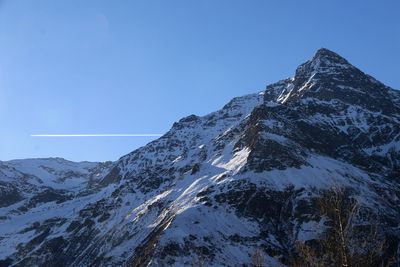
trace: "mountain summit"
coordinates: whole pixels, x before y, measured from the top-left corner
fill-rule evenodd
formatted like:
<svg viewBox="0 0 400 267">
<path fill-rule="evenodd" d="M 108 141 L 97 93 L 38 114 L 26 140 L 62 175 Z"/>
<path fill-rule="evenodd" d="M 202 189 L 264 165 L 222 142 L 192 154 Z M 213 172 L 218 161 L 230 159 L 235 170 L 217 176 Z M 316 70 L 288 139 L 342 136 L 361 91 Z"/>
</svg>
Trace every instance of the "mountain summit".
<svg viewBox="0 0 400 267">
<path fill-rule="evenodd" d="M 270 85 L 262 92 L 234 98 L 221 109 L 202 117 L 191 115 L 176 122 L 164 136 L 122 157 L 114 163 L 77 165 L 61 161 L 5 162 L 0 164 L 0 265 L 25 266 L 258 266 L 395 266 L 399 265 L 400 237 L 398 223 L 400 219 L 400 92 L 384 85 L 355 67 L 342 57 L 326 49 L 319 49 L 313 58 L 298 67 L 294 76 Z"/>
<path fill-rule="evenodd" d="M 295 78 L 300 79 L 309 79 L 315 76 L 322 77 L 332 75 L 338 75 L 343 74 L 349 71 L 356 71 L 355 67 L 352 66 L 348 61 L 337 54 L 327 49 L 323 48 L 318 50 L 315 54 L 312 59 L 299 66 L 296 70 Z"/>
<path fill-rule="evenodd" d="M 338 64 L 347 65 L 349 64 L 348 61 L 336 53 L 328 49 L 324 48 L 319 48 L 321 49 L 318 49 L 311 61 L 317 61 L 315 60 L 324 61 L 328 64 L 326 65 L 333 64 Z"/>
<path fill-rule="evenodd" d="M 326 101 L 332 101 L 337 100 L 349 104 L 360 106 L 376 112 L 381 112 L 390 115 L 397 112 L 398 108 L 398 103 L 396 102 L 398 98 L 398 92 L 384 85 L 352 65 L 338 54 L 323 48 L 318 50 L 312 59 L 300 65 L 296 70 L 294 77 L 268 86 L 266 94 L 268 100 L 275 102 L 282 103 L 294 101 L 296 103 L 301 99 L 311 98 Z"/>
</svg>

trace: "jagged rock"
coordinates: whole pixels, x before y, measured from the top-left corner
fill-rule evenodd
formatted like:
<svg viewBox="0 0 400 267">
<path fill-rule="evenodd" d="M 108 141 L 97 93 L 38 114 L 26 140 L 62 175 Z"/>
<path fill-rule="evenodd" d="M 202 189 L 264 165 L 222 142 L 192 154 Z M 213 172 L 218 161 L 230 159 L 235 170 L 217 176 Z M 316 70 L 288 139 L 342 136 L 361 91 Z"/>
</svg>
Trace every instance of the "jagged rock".
<svg viewBox="0 0 400 267">
<path fill-rule="evenodd" d="M 73 163 L 60 159 L 43 159 L 0 163 L 0 266 L 121 266 L 249 266 L 254 251 L 262 251 L 266 266 L 309 266 L 310 257 L 328 266 L 340 266 L 345 254 L 354 266 L 397 266 L 399 256 L 400 187 L 400 93 L 365 74 L 339 55 L 326 49 L 319 49 L 312 59 L 297 67 L 294 77 L 269 85 L 264 92 L 234 98 L 220 110 L 202 117 L 191 115 L 180 120 L 165 135 L 111 163 Z M 338 214 L 342 218 L 346 235 L 345 253 L 341 253 L 337 244 Z M 80 181 L 73 187 L 69 181 Z"/>
</svg>

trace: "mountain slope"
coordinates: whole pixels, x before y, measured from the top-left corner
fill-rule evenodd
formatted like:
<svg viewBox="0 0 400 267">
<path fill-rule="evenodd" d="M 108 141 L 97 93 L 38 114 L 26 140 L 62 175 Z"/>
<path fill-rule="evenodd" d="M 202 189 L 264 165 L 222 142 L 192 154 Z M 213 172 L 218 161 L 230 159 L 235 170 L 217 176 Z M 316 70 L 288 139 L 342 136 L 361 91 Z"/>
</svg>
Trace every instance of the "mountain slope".
<svg viewBox="0 0 400 267">
<path fill-rule="evenodd" d="M 202 117 L 192 115 L 180 120 L 162 137 L 106 166 L 78 165 L 76 169 L 99 168 L 104 171 L 92 185 L 86 185 L 68 199 L 15 212 L 21 202 L 18 198 L 0 209 L 0 247 L 4 248 L 0 254 L 3 265 L 28 266 L 32 265 L 83 266 L 189 266 L 193 265 L 224 266 L 250 265 L 256 254 L 266 264 L 274 266 L 315 265 L 315 261 L 334 266 L 346 262 L 353 266 L 395 265 L 399 257 L 399 246 L 400 108 L 400 93 L 386 86 L 360 71 L 340 56 L 326 49 L 320 49 L 312 59 L 298 67 L 294 77 L 270 85 L 262 92 L 233 99 L 220 110 Z M 89 171 L 92 175 L 100 171 Z"/>
</svg>

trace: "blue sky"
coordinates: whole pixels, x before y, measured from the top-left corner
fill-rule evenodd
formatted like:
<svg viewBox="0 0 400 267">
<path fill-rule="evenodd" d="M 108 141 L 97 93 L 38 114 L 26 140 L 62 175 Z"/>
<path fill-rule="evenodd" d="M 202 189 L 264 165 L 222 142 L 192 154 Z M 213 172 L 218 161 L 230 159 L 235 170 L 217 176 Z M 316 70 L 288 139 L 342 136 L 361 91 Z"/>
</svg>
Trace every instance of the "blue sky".
<svg viewBox="0 0 400 267">
<path fill-rule="evenodd" d="M 203 115 L 220 108 L 233 97 L 263 90 L 267 84 L 292 75 L 297 66 L 311 57 L 318 48 L 326 47 L 342 55 L 359 68 L 393 88 L 400 89 L 400 1 L 346 0 L 329 1 L 311 0 L 300 1 L 234 0 L 128 0 L 124 1 L 76 0 L 0 0 L 0 160 L 20 158 L 58 156 L 73 160 L 114 160 L 153 139 L 145 137 L 81 138 L 32 138 L 30 134 L 39 133 L 165 133 L 174 122 L 189 114 Z"/>
</svg>

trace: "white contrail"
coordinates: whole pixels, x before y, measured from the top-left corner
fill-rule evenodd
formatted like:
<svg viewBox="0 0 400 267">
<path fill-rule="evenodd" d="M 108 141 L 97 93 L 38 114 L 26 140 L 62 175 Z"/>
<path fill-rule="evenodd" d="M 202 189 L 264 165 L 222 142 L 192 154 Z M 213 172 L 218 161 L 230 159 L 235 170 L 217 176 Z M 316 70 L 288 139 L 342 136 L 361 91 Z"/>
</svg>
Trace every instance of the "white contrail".
<svg viewBox="0 0 400 267">
<path fill-rule="evenodd" d="M 142 134 L 32 134 L 29 136 L 34 137 L 158 137 L 163 135 L 164 134 L 152 133 L 146 133 Z"/>
</svg>

